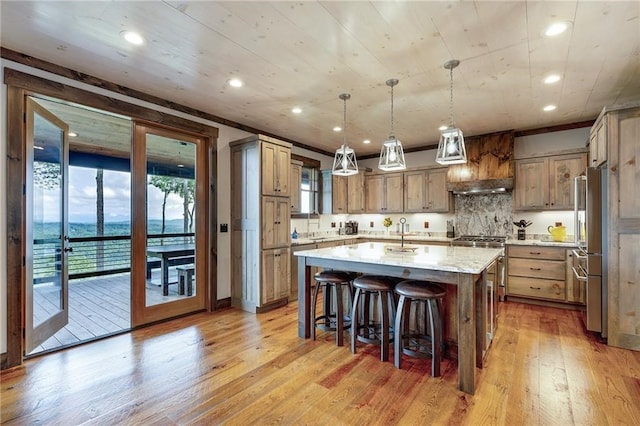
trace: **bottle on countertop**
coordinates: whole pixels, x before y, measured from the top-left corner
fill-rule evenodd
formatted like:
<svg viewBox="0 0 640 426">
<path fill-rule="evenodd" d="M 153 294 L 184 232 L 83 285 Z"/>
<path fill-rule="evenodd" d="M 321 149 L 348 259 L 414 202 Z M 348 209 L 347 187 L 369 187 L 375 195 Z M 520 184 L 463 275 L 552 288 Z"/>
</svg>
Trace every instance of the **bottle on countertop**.
<svg viewBox="0 0 640 426">
<path fill-rule="evenodd" d="M 292 239 L 297 239 L 298 235 L 297 233 L 297 229 L 295 227 L 294 230 L 292 234 Z"/>
</svg>

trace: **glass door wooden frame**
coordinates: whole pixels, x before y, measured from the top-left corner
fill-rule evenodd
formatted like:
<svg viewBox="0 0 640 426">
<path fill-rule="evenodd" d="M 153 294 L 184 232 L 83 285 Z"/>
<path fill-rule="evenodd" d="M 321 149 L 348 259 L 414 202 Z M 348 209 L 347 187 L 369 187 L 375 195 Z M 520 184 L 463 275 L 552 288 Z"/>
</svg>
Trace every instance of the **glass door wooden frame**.
<svg viewBox="0 0 640 426">
<path fill-rule="evenodd" d="M 24 305 L 25 273 L 23 265 L 24 255 L 26 212 L 23 189 L 26 184 L 25 132 L 24 119 L 26 112 L 26 97 L 30 95 L 45 95 L 91 107 L 191 133 L 202 137 L 205 142 L 208 174 L 206 198 L 202 200 L 200 214 L 205 215 L 207 221 L 206 234 L 208 238 L 206 259 L 208 265 L 206 310 L 213 311 L 217 307 L 217 205 L 216 201 L 217 187 L 217 158 L 216 143 L 219 129 L 211 126 L 160 111 L 113 98 L 100 94 L 25 73 L 5 66 L 4 71 L 4 82 L 7 86 L 6 205 L 6 212 L 7 316 L 7 351 L 2 358 L 0 368 L 5 369 L 21 365 L 24 354 Z M 157 104 L 170 111 L 170 102 L 157 98 Z M 131 91 L 132 98 L 136 95 L 136 91 Z"/>
<path fill-rule="evenodd" d="M 195 296 L 155 305 L 146 305 L 147 221 L 147 134 L 193 143 L 196 148 L 195 183 L 195 199 L 197 203 L 195 218 L 195 277 L 208 277 L 206 256 L 208 252 L 207 247 L 207 216 L 200 211 L 200 200 L 206 200 L 208 164 L 205 140 L 200 136 L 159 126 L 157 124 L 134 120 L 132 156 L 132 242 L 131 246 L 132 280 L 132 326 L 136 327 L 200 310 L 206 309 L 207 291 L 204 280 L 199 279 L 195 280 Z"/>
</svg>

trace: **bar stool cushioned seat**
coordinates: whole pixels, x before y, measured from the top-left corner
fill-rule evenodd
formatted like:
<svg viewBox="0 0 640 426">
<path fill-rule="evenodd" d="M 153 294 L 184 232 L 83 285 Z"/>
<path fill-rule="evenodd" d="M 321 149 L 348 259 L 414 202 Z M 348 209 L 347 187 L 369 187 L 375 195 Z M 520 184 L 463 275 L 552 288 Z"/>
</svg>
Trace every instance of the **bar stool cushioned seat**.
<svg viewBox="0 0 640 426">
<path fill-rule="evenodd" d="M 392 327 L 396 309 L 395 299 L 393 291 L 398 279 L 384 276 L 372 275 L 363 275 L 354 279 L 353 284 L 355 295 L 353 300 L 352 315 L 353 321 L 351 329 L 351 352 L 356 354 L 356 341 L 372 344 L 381 345 L 381 361 L 389 361 L 389 345 L 392 340 L 390 336 L 393 331 Z M 377 299 L 379 302 L 380 322 L 376 323 L 370 314 L 375 307 L 370 305 Z M 360 315 L 360 302 L 362 302 L 362 315 Z M 390 318 L 390 307 L 392 313 Z"/>
<path fill-rule="evenodd" d="M 337 346 L 344 346 L 344 331 L 350 328 L 351 324 L 351 316 L 345 315 L 343 303 L 343 289 L 346 289 L 351 301 L 353 298 L 353 291 L 351 286 L 352 276 L 349 272 L 330 270 L 317 272 L 314 276 L 316 283 L 313 294 L 313 298 L 311 311 L 313 316 L 313 326 L 311 332 L 311 338 L 315 341 L 315 329 L 318 328 L 325 331 L 336 331 L 336 342 Z M 323 311 L 322 315 L 316 316 L 317 299 L 320 287 L 323 289 Z M 330 311 L 333 304 L 335 307 L 335 312 Z M 332 294 L 335 295 L 335 300 L 332 304 Z"/>
<path fill-rule="evenodd" d="M 396 368 L 400 368 L 402 354 L 420 358 L 432 357 L 432 377 L 440 377 L 440 364 L 442 356 L 443 336 L 442 316 L 440 307 L 446 293 L 444 289 L 438 285 L 427 281 L 408 280 L 400 283 L 395 287 L 395 293 L 400 296 L 395 320 L 394 361 Z M 419 333 L 417 329 L 412 333 L 409 329 L 409 321 L 411 306 L 413 301 L 426 304 L 425 314 L 424 333 Z M 430 335 L 426 335 L 427 323 L 428 318 Z"/>
</svg>

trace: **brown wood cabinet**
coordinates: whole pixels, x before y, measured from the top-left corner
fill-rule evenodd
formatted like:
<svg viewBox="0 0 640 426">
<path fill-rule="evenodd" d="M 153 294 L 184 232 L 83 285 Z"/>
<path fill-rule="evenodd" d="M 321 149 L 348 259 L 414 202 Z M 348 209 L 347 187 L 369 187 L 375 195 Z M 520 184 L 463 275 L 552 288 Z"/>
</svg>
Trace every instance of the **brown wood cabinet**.
<svg viewBox="0 0 640 426">
<path fill-rule="evenodd" d="M 413 171 L 404 173 L 404 212 L 410 213 L 431 212 L 449 212 L 451 208 L 452 202 L 451 198 L 452 194 L 447 190 L 447 168 L 442 169 L 422 170 Z"/>
<path fill-rule="evenodd" d="M 269 249 L 289 246 L 290 242 L 290 202 L 288 197 L 274 197 L 266 196 L 262 198 L 262 226 L 261 230 L 262 242 L 262 249 Z"/>
<path fill-rule="evenodd" d="M 282 145 L 283 142 L 269 137 L 270 143 L 261 143 L 261 172 L 262 194 L 287 197 L 290 195 L 289 188 L 290 183 L 291 157 L 291 150 L 290 146 Z"/>
<path fill-rule="evenodd" d="M 507 249 L 507 269 L 508 273 L 507 286 L 507 295 L 512 296 L 540 299 L 545 299 L 565 302 L 565 290 L 566 266 L 565 249 L 561 247 L 527 246 L 510 245 Z"/>
<path fill-rule="evenodd" d="M 621 109 L 605 107 L 592 132 L 599 132 L 598 123 L 606 119 L 603 141 L 606 147 L 606 164 L 603 171 L 607 174 L 608 182 L 607 200 L 603 200 L 609 208 L 607 221 L 608 237 L 607 245 L 608 259 L 607 263 L 608 275 L 604 281 L 608 283 L 608 343 L 611 345 L 640 351 L 640 273 L 638 269 L 640 254 L 640 103 L 636 102 L 635 106 Z"/>
<path fill-rule="evenodd" d="M 587 165 L 587 153 L 576 153 L 555 156 L 531 158 L 516 160 L 516 177 L 514 193 L 514 211 L 541 210 L 573 210 L 574 191 L 573 178 L 583 172 Z"/>
<path fill-rule="evenodd" d="M 351 214 L 358 214 L 365 213 L 365 173 L 361 172 L 355 175 L 351 175 L 347 177 L 347 189 L 348 195 L 347 208 L 347 212 Z"/>
<path fill-rule="evenodd" d="M 279 248 L 281 249 L 262 250 L 261 278 L 261 305 L 265 305 L 280 300 L 289 298 L 290 292 L 290 248 Z"/>
<path fill-rule="evenodd" d="M 301 187 L 302 171 L 303 163 L 299 161 L 293 160 L 291 161 L 290 184 L 290 195 L 291 213 L 301 213 Z"/>
<path fill-rule="evenodd" d="M 349 176 L 337 176 L 331 175 L 331 170 L 323 171 L 323 213 L 332 214 L 360 214 L 365 212 L 365 174 L 362 170 L 357 174 Z M 327 203 L 326 198 L 330 200 L 332 204 Z"/>
<path fill-rule="evenodd" d="M 590 132 L 589 145 L 589 167 L 598 167 L 607 161 L 607 115 L 602 115 L 594 124 Z"/>
<path fill-rule="evenodd" d="M 332 210 L 333 214 L 346 214 L 348 211 L 348 188 L 347 190 L 348 182 L 347 177 L 343 176 L 339 176 L 331 175 L 332 186 L 331 190 L 332 204 Z"/>
<path fill-rule="evenodd" d="M 276 307 L 287 302 L 290 286 L 290 209 L 289 186 L 291 162 L 290 157 L 290 144 L 262 135 L 256 135 L 230 143 L 231 157 L 231 291 L 232 305 L 250 312 L 257 312 Z"/>
<path fill-rule="evenodd" d="M 403 213 L 403 204 L 404 198 L 403 191 L 404 173 L 389 173 L 387 174 L 370 174 L 365 176 L 366 208 L 366 213 Z"/>
</svg>

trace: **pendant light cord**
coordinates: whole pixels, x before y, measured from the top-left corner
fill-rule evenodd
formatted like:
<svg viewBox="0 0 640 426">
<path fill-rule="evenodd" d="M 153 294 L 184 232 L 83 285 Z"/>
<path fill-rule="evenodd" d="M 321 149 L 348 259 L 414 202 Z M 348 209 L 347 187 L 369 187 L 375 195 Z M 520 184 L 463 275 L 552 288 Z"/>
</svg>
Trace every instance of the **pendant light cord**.
<svg viewBox="0 0 640 426">
<path fill-rule="evenodd" d="M 450 127 L 454 128 L 453 113 L 453 67 L 451 67 L 450 70 Z"/>
<path fill-rule="evenodd" d="M 394 89 L 394 85 L 391 85 L 391 137 L 392 135 L 395 139 L 394 126 L 394 95 L 393 97 Z"/>
<path fill-rule="evenodd" d="M 346 110 L 346 103 L 347 99 L 345 96 L 343 99 L 343 146 L 346 151 L 346 131 L 347 127 Z"/>
</svg>

